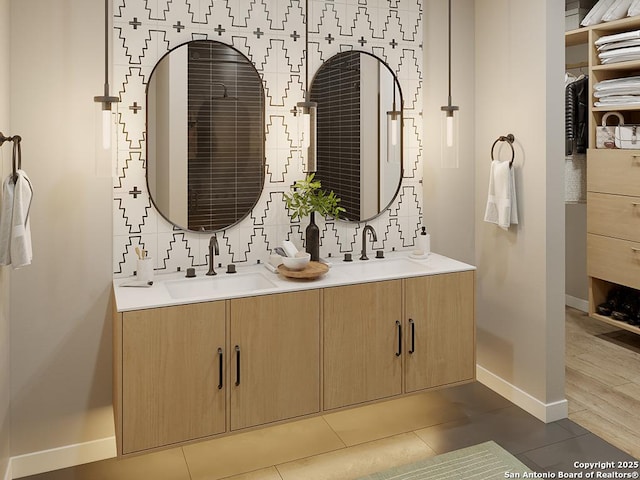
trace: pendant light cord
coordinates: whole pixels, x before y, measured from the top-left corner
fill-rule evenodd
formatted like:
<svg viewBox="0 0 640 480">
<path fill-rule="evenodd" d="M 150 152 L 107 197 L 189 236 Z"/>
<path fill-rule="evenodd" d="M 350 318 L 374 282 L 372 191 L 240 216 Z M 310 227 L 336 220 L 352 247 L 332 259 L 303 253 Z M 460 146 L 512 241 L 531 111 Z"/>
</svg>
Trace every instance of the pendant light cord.
<svg viewBox="0 0 640 480">
<path fill-rule="evenodd" d="M 451 98 L 451 15 L 452 11 L 451 4 L 451 0 L 448 0 L 448 105 L 451 106 L 452 99 Z"/>
<path fill-rule="evenodd" d="M 109 38 L 108 31 L 108 24 L 109 8 L 108 4 L 109 0 L 105 0 L 105 17 L 104 15 L 105 21 L 105 41 L 104 45 L 105 51 L 105 96 L 109 96 L 109 62 L 108 53 L 109 55 L 108 46 L 108 42 Z"/>
<path fill-rule="evenodd" d="M 309 24 L 308 26 L 309 18 L 309 1 L 307 0 L 305 2 L 305 65 L 305 93 L 304 97 L 305 101 L 309 101 L 309 84 L 308 79 L 309 73 L 309 44 L 308 40 L 309 32 Z"/>
<path fill-rule="evenodd" d="M 103 104 L 103 110 L 111 110 L 111 104 L 116 103 L 120 101 L 119 97 L 111 96 L 109 92 L 109 2 L 112 0 L 105 0 L 104 34 L 104 58 L 105 73 L 104 90 L 103 95 L 93 97 L 95 102 Z"/>
<path fill-rule="evenodd" d="M 453 112 L 459 110 L 459 107 L 452 105 L 452 97 L 451 93 L 452 77 L 451 73 L 452 69 L 452 50 L 451 45 L 452 31 L 451 27 L 452 21 L 451 22 L 452 14 L 452 0 L 448 0 L 448 101 L 447 105 L 441 107 L 441 110 L 447 112 L 447 117 L 453 116 Z"/>
</svg>

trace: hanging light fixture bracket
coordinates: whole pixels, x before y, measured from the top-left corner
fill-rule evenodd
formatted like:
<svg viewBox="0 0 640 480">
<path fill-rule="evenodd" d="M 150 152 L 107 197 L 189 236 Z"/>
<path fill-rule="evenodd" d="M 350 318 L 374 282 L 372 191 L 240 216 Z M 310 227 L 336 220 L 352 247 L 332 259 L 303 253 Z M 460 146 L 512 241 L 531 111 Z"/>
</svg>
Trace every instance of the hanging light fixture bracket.
<svg viewBox="0 0 640 480">
<path fill-rule="evenodd" d="M 304 114 L 308 113 L 310 108 L 316 108 L 318 103 L 309 101 L 305 101 L 303 102 L 298 102 L 296 105 L 297 108 L 301 110 L 300 114 Z"/>
<path fill-rule="evenodd" d="M 305 49 L 304 53 L 305 67 L 305 71 L 303 101 L 297 103 L 294 109 L 294 115 L 298 116 L 299 122 L 299 145 L 301 156 L 306 167 L 306 173 L 316 172 L 317 128 L 317 103 L 311 100 L 309 88 L 309 0 L 305 0 Z"/>
<path fill-rule="evenodd" d="M 451 86 L 451 12 L 451 0 L 448 0 L 448 104 L 441 107 L 441 110 L 445 112 L 447 117 L 452 117 L 455 111 L 459 110 L 459 106 L 452 105 Z"/>
<path fill-rule="evenodd" d="M 459 107 L 454 105 L 448 104 L 450 105 L 443 106 L 441 107 L 441 111 L 447 112 L 447 116 L 453 116 L 453 115 L 455 111 L 459 111 Z"/>
<path fill-rule="evenodd" d="M 110 95 L 109 80 L 109 0 L 105 0 L 104 33 L 104 47 L 105 69 L 104 94 L 99 96 L 94 96 L 94 102 L 98 103 L 102 103 L 102 111 L 111 110 L 111 103 L 117 103 L 120 101 L 119 97 Z"/>
</svg>

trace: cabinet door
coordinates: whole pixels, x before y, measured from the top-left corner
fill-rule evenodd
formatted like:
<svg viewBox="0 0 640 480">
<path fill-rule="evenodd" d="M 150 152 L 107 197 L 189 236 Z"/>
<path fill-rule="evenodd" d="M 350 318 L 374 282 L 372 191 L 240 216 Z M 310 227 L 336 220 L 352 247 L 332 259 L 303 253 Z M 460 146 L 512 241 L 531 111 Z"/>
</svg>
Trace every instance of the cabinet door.
<svg viewBox="0 0 640 480">
<path fill-rule="evenodd" d="M 410 392 L 472 379 L 475 375 L 474 271 L 463 272 L 405 279 L 406 326 L 405 392 Z"/>
<path fill-rule="evenodd" d="M 320 360 L 319 352 L 320 332 L 320 290 L 306 291 L 231 300 L 231 373 L 231 430 L 238 429 L 318 412 L 320 408 L 319 378 Z"/>
<path fill-rule="evenodd" d="M 402 308 L 401 280 L 394 280 L 324 289 L 324 409 L 331 409 L 387 397 L 400 394 L 402 389 L 401 368 L 402 359 L 399 355 L 399 327 L 397 322 L 401 321 Z"/>
<path fill-rule="evenodd" d="M 225 346 L 225 302 L 214 302 L 123 313 L 122 352 L 122 404 L 123 450 L 125 454 L 225 432 L 225 388 L 218 388 L 227 380 L 220 376 L 221 369 L 220 363 L 226 356 L 226 352 L 220 353 Z"/>
</svg>

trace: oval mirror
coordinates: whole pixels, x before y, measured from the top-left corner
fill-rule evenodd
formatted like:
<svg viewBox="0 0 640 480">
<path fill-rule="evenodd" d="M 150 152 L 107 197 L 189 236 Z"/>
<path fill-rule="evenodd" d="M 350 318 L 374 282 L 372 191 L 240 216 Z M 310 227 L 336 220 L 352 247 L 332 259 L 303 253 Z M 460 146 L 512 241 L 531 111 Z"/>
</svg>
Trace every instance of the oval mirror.
<svg viewBox="0 0 640 480">
<path fill-rule="evenodd" d="M 223 43 L 199 39 L 179 46 L 164 56 L 154 68 L 147 87 L 147 183 L 152 201 L 157 209 L 168 221 L 181 228 L 196 231 L 215 231 L 227 228 L 245 218 L 255 205 L 263 189 L 265 165 L 264 144 L 264 93 L 261 78 L 251 62 L 238 51 Z"/>
<path fill-rule="evenodd" d="M 349 51 L 340 53 L 332 57 L 320 67 L 314 78 L 310 91 L 311 100 L 317 103 L 317 170 L 315 178 L 321 181 L 323 189 L 333 190 L 341 200 L 340 206 L 347 210 L 340 219 L 354 221 L 366 221 L 375 217 L 385 210 L 395 198 L 399 190 L 403 173 L 402 168 L 402 97 L 399 83 L 391 69 L 381 60 L 367 52 Z"/>
</svg>

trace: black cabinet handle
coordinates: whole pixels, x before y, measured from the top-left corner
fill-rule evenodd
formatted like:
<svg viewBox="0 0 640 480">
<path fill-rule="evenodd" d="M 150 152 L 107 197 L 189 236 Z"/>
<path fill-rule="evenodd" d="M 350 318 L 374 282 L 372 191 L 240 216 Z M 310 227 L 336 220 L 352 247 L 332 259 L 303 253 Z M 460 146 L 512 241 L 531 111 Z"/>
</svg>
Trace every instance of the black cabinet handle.
<svg viewBox="0 0 640 480">
<path fill-rule="evenodd" d="M 235 385 L 238 386 L 240 385 L 240 348 L 237 344 L 235 347 L 236 357 L 236 380 Z"/>
<path fill-rule="evenodd" d="M 410 349 L 408 353 L 412 355 L 415 351 L 415 324 L 413 320 L 414 319 L 409 319 L 409 321 L 411 328 L 411 345 Z"/>
<path fill-rule="evenodd" d="M 218 389 L 222 389 L 223 387 L 223 352 L 222 348 L 218 348 L 219 366 L 219 378 Z"/>
<path fill-rule="evenodd" d="M 402 326 L 400 321 L 396 321 L 396 324 L 398 328 L 398 350 L 395 355 L 399 357 L 402 353 Z"/>
</svg>

